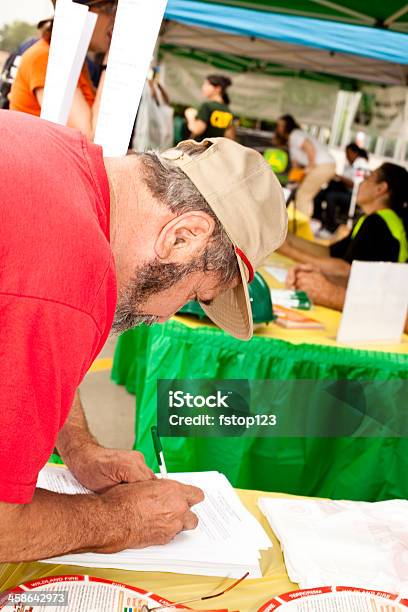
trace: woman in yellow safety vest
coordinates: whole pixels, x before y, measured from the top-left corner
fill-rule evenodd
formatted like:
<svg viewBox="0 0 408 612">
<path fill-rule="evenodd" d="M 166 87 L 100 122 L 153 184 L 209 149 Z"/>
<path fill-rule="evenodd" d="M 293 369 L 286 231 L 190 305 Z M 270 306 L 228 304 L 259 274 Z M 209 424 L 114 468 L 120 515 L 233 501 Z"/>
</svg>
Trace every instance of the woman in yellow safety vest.
<svg viewBox="0 0 408 612">
<path fill-rule="evenodd" d="M 340 257 L 351 263 L 354 259 L 376 261 L 406 262 L 408 258 L 408 245 L 407 241 L 408 225 L 408 173 L 406 169 L 393 163 L 384 163 L 366 177 L 360 186 L 357 201 L 363 213 L 355 225 L 350 235 L 341 241 L 334 243 L 330 249 L 330 254 L 334 257 Z"/>
<path fill-rule="evenodd" d="M 348 277 L 352 260 L 371 261 L 406 262 L 408 258 L 408 174 L 406 169 L 393 163 L 385 163 L 365 177 L 358 191 L 357 202 L 363 214 L 359 219 L 348 236 L 328 247 L 324 247 L 290 236 L 280 251 L 296 261 L 311 264 L 325 274 L 342 277 Z"/>
</svg>

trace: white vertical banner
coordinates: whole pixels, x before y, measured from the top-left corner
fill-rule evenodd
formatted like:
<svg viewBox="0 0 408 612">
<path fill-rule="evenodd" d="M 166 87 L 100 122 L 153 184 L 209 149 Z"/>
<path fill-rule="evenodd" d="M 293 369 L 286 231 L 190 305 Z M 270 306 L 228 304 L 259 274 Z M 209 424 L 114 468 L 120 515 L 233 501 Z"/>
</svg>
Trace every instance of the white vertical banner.
<svg viewBox="0 0 408 612">
<path fill-rule="evenodd" d="M 408 138 L 408 88 L 400 86 L 377 87 L 368 85 L 362 89 L 362 98 L 361 103 L 355 114 L 355 127 L 359 128 L 370 133 L 378 135 L 387 138 Z"/>
<path fill-rule="evenodd" d="M 168 0 L 119 0 L 117 9 L 115 22 L 96 129 L 95 142 L 103 147 L 104 155 L 113 157 L 126 155 L 133 127 L 149 68 L 153 55 L 161 24 Z"/>
<path fill-rule="evenodd" d="M 77 85 L 97 19 L 97 14 L 89 12 L 88 6 L 75 3 L 70 0 L 58 0 L 56 6 L 44 91 L 41 113 L 42 118 L 59 124 L 66 125 Z"/>
</svg>

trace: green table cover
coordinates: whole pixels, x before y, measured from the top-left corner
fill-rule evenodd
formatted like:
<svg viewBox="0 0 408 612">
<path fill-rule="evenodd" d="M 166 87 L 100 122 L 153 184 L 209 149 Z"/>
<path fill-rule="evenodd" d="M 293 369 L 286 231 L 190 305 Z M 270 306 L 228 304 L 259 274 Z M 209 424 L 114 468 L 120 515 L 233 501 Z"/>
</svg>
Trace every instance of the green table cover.
<svg viewBox="0 0 408 612">
<path fill-rule="evenodd" d="M 224 379 L 328 379 L 377 380 L 408 379 L 408 355 L 382 352 L 357 350 L 310 344 L 294 344 L 280 340 L 255 336 L 250 342 L 241 342 L 212 327 L 189 328 L 173 319 L 165 324 L 131 330 L 119 337 L 111 377 L 137 396 L 135 448 L 143 452 L 149 465 L 157 469 L 149 428 L 156 423 L 156 384 L 158 379 L 195 378 Z M 408 497 L 408 438 L 163 438 L 163 444 L 167 467 L 171 471 L 218 470 L 224 473 L 235 487 L 304 495 L 372 501 Z M 390 411 L 397 410 L 390 396 Z"/>
</svg>

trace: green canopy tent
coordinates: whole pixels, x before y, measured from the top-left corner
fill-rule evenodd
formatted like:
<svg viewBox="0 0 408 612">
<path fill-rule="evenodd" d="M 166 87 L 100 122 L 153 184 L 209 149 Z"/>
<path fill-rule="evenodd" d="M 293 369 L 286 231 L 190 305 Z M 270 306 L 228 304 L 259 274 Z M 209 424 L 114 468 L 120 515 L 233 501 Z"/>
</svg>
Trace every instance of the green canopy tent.
<svg viewBox="0 0 408 612">
<path fill-rule="evenodd" d="M 181 104 L 196 104 L 199 100 L 199 61 L 207 73 L 215 69 L 235 73 L 232 97 L 235 114 L 270 120 L 279 115 L 279 108 L 296 116 L 305 124 L 331 129 L 330 144 L 343 146 L 351 135 L 351 129 L 361 96 L 358 92 L 369 85 L 393 85 L 401 88 L 397 98 L 403 98 L 408 82 L 408 4 L 396 0 L 386 3 L 377 0 L 357 3 L 349 1 L 332 2 L 328 0 L 302 0 L 287 2 L 273 0 L 169 0 L 161 39 L 162 47 L 167 55 L 167 65 L 171 70 L 169 82 L 173 99 Z M 404 161 L 406 133 L 398 128 L 398 132 L 390 134 L 383 132 L 376 140 L 376 155 L 384 156 L 388 137 L 396 159 Z M 291 102 L 298 98 L 297 104 L 287 104 L 287 96 L 284 90 L 281 104 L 271 84 L 247 78 L 254 74 L 273 77 L 270 81 L 278 82 L 279 78 L 292 77 L 299 79 L 288 94 Z M 258 95 L 245 98 L 245 87 L 241 83 L 240 75 Z M 330 92 L 330 85 L 342 91 L 335 103 Z M 262 109 L 257 108 L 261 94 L 263 89 L 265 102 Z M 314 80 L 313 84 L 308 86 L 305 79 Z M 268 99 L 272 101 L 268 109 L 266 104 Z M 242 102 L 236 110 L 237 100 Z"/>
<path fill-rule="evenodd" d="M 396 0 L 386 3 L 377 0 L 358 3 L 358 11 L 351 1 L 336 3 L 326 0 L 300 0 L 288 3 L 271 0 L 183 0 L 169 0 L 161 40 L 166 45 L 224 55 L 246 57 L 259 62 L 279 65 L 299 71 L 310 71 L 381 84 L 407 85 L 408 81 L 408 4 Z"/>
<path fill-rule="evenodd" d="M 211 4 L 219 4 L 279 13 L 330 20 L 397 31 L 408 32 L 408 4 L 402 0 L 364 0 L 342 0 L 338 1 L 322 0 L 293 0 L 289 2 L 270 0 L 211 0 Z M 203 2 L 209 2 L 209 0 L 199 0 Z"/>
</svg>

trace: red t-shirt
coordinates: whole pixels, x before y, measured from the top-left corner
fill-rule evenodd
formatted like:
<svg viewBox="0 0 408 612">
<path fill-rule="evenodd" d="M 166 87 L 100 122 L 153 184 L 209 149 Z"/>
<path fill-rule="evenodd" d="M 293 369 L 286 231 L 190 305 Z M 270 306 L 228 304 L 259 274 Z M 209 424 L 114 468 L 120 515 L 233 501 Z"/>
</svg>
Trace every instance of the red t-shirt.
<svg viewBox="0 0 408 612">
<path fill-rule="evenodd" d="M 88 142 L 79 132 L 55 125 L 33 116 L 11 111 L 0 111 L 0 350 L 0 502 L 27 503 L 32 500 L 38 473 L 51 454 L 58 434 L 69 412 L 76 389 L 105 342 L 111 327 L 116 303 L 116 283 L 113 257 L 109 243 L 109 184 L 104 166 L 101 148 Z"/>
</svg>

